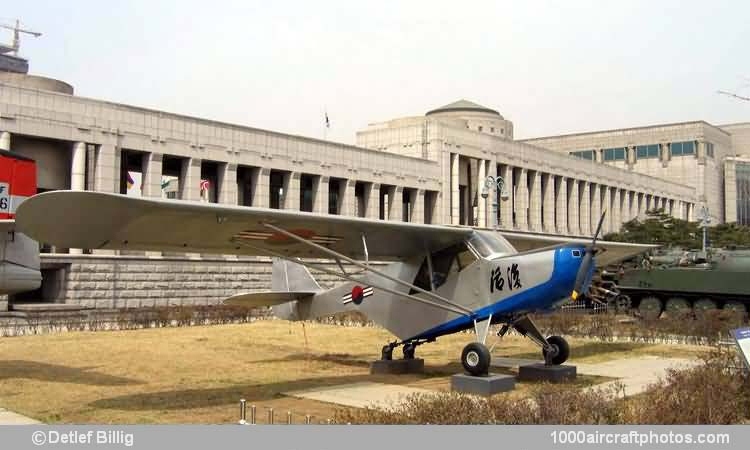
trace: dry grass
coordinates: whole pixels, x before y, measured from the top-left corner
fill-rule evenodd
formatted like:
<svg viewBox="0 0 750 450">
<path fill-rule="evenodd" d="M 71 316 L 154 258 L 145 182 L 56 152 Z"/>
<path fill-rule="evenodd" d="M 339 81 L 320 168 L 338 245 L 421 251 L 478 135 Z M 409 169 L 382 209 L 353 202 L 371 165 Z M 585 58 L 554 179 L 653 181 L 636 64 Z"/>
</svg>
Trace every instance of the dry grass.
<svg viewBox="0 0 750 450">
<path fill-rule="evenodd" d="M 369 362 L 378 357 L 380 347 L 392 337 L 383 329 L 372 327 L 351 327 L 306 323 L 307 346 L 302 324 L 273 320 L 247 324 L 102 332 L 76 332 L 0 339 L 0 406 L 46 422 L 73 423 L 231 423 L 238 419 L 237 402 L 241 397 L 258 406 L 259 422 L 265 421 L 265 407 L 274 407 L 279 421 L 288 409 L 298 414 L 294 421 L 301 422 L 300 415 L 311 414 L 319 421 L 333 416 L 337 405 L 286 397 L 280 394 L 286 391 L 364 381 L 408 384 L 436 390 L 448 390 L 448 376 L 461 371 L 458 355 L 471 336 L 467 334 L 448 336 L 418 349 L 418 355 L 426 360 L 427 374 L 404 376 L 373 376 L 369 374 Z M 658 345 L 597 344 L 588 339 L 572 339 L 573 358 L 579 350 L 586 360 L 604 355 L 609 357 L 665 351 Z M 513 356 L 538 353 L 537 347 L 524 338 L 510 336 L 496 349 L 495 354 Z M 577 384 L 586 385 L 600 380 L 581 376 Z M 525 388 L 522 383 L 514 395 L 523 395 Z M 694 352 L 691 348 L 682 346 L 680 352 Z"/>
</svg>

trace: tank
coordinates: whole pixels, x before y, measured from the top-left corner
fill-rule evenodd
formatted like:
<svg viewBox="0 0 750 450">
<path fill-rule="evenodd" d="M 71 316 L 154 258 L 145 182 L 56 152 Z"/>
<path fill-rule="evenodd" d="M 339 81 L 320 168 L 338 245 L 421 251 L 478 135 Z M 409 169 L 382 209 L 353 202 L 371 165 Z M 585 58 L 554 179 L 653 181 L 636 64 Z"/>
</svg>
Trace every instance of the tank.
<svg viewBox="0 0 750 450">
<path fill-rule="evenodd" d="M 750 249 L 710 249 L 705 252 L 698 250 L 663 250 L 656 254 L 647 256 L 602 273 L 602 283 L 611 282 L 616 286 L 615 293 L 609 300 L 619 313 L 632 309 L 643 318 L 657 318 L 664 312 L 671 314 L 700 314 L 706 311 L 719 309 L 730 310 L 746 314 L 750 303 L 750 284 L 747 279 L 750 274 Z"/>
</svg>

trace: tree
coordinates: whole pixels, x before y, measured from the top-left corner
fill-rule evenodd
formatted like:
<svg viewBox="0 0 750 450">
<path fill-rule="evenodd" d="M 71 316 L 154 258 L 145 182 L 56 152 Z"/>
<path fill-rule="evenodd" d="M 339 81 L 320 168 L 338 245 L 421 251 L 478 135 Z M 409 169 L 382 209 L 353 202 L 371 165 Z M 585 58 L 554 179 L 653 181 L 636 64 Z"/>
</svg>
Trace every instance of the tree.
<svg viewBox="0 0 750 450">
<path fill-rule="evenodd" d="M 619 232 L 606 234 L 603 239 L 613 241 L 663 245 L 668 246 L 688 248 L 700 248 L 702 244 L 702 231 L 699 226 L 698 222 L 691 222 L 675 218 L 665 213 L 663 209 L 653 209 L 646 212 L 646 218 L 642 221 L 635 219 L 623 224 Z M 735 224 L 735 228 L 731 228 L 733 235 L 729 236 L 724 228 L 714 232 L 713 236 L 709 231 L 709 236 L 716 237 L 715 245 L 719 242 L 725 243 L 738 238 L 736 235 L 744 233 L 749 246 L 750 244 L 750 233 L 747 227 L 739 227 L 743 230 L 737 229 Z"/>
</svg>

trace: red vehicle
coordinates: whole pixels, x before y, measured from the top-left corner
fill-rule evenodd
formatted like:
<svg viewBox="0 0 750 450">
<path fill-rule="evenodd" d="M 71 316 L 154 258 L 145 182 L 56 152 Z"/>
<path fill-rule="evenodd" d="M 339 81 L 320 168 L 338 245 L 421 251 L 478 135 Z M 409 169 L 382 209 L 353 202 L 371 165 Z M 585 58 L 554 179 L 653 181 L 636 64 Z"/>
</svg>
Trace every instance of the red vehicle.
<svg viewBox="0 0 750 450">
<path fill-rule="evenodd" d="M 41 284 L 39 249 L 37 243 L 15 229 L 15 211 L 22 202 L 36 193 L 36 166 L 35 161 L 0 149 L 0 295 L 10 294 L 37 289 Z"/>
</svg>

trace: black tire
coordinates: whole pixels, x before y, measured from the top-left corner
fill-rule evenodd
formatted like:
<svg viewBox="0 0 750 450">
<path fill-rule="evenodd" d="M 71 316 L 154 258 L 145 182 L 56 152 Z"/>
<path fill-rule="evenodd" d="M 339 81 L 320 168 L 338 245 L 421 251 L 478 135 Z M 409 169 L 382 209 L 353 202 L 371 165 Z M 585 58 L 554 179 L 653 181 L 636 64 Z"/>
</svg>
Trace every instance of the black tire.
<svg viewBox="0 0 750 450">
<path fill-rule="evenodd" d="M 713 312 L 717 310 L 717 305 L 715 301 L 709 298 L 702 298 L 694 302 L 693 308 L 696 318 L 701 318 L 707 315 L 706 313 Z"/>
<path fill-rule="evenodd" d="M 629 296 L 623 294 L 619 294 L 615 300 L 615 309 L 618 314 L 629 314 L 632 307 L 632 302 Z"/>
<path fill-rule="evenodd" d="M 551 336 L 547 338 L 547 342 L 556 350 L 553 355 L 549 358 L 549 362 L 554 365 L 560 365 L 567 361 L 570 354 L 570 348 L 568 343 L 563 337 L 559 336 Z M 546 362 L 547 360 L 547 352 L 544 348 L 542 352 Z"/>
<path fill-rule="evenodd" d="M 484 344 L 477 342 L 472 342 L 465 346 L 462 352 L 461 361 L 464 368 L 470 375 L 479 376 L 487 375 L 489 369 L 491 356 L 488 348 Z"/>
</svg>

